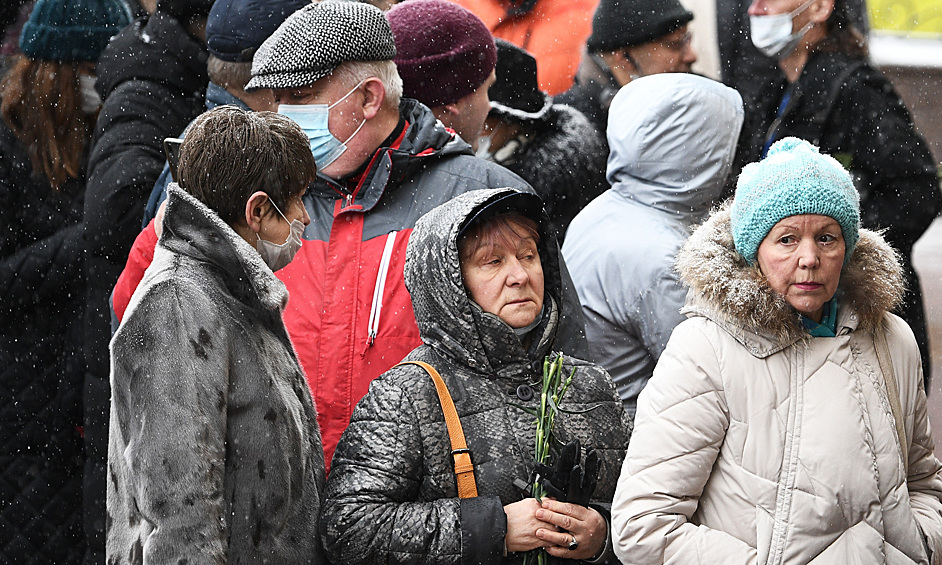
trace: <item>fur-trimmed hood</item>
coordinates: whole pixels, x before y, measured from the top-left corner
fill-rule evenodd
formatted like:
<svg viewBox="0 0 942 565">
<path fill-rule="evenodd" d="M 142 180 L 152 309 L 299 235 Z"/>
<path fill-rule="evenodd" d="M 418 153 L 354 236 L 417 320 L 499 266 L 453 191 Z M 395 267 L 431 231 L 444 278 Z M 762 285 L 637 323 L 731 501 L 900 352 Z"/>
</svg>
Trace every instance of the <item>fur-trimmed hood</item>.
<svg viewBox="0 0 942 565">
<path fill-rule="evenodd" d="M 678 254 L 676 268 L 684 284 L 689 287 L 687 302 L 682 312 L 689 316 L 704 316 L 718 324 L 758 357 L 766 357 L 808 336 L 802 325 L 800 316 L 781 296 L 774 293 L 757 265 L 750 265 L 734 250 L 728 202 L 695 231 Z M 877 232 L 861 228 L 859 241 L 850 259 L 844 266 L 836 295 L 839 302 L 838 331 L 873 330 L 882 322 L 884 315 L 900 303 L 905 289 L 898 255 Z"/>
</svg>

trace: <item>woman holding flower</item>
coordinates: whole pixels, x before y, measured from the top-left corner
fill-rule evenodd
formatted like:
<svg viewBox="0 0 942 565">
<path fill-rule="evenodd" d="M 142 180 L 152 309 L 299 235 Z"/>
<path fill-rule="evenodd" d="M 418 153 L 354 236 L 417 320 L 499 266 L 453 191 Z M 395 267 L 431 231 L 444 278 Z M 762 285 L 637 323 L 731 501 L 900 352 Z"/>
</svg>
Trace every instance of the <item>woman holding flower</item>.
<svg viewBox="0 0 942 565">
<path fill-rule="evenodd" d="M 573 377 L 560 401 L 553 430 L 557 446 L 576 440 L 595 451 L 572 475 L 576 487 L 586 467 L 585 485 L 592 483 L 592 461 L 598 458 L 597 486 L 566 502 L 529 497 L 535 466 L 535 413 L 540 412 L 543 360 L 552 353 L 562 304 L 558 252 L 538 197 L 506 189 L 469 192 L 430 212 L 418 222 L 410 238 L 404 276 L 424 343 L 405 359 L 426 362 L 439 372 L 452 398 L 469 448 L 477 496 L 460 498 L 449 432 L 435 385 L 426 370 L 416 365 L 398 365 L 375 381 L 358 406 L 333 458 L 323 515 L 322 538 L 332 561 L 339 564 L 372 563 L 521 563 L 525 552 L 542 547 L 554 557 L 616 563 L 608 542 L 608 507 L 628 440 L 629 424 L 607 373 L 593 364 L 563 356 L 562 380 Z M 557 474 L 570 476 L 568 467 Z"/>
</svg>

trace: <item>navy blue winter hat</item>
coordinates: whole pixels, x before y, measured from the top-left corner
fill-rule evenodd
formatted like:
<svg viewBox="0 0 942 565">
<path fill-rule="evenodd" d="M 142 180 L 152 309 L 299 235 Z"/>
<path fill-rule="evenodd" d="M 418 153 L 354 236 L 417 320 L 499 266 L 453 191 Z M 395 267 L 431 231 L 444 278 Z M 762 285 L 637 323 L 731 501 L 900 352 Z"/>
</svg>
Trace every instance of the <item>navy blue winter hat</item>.
<svg viewBox="0 0 942 565">
<path fill-rule="evenodd" d="M 217 0 L 210 11 L 206 27 L 207 46 L 210 53 L 219 59 L 230 62 L 251 62 L 255 52 L 268 37 L 294 12 L 311 3 L 311 0 Z"/>
<path fill-rule="evenodd" d="M 214 3 L 213 0 L 158 0 L 157 5 L 157 11 L 172 17 L 182 24 L 186 25 L 193 21 L 208 17 L 208 15 Z"/>
<path fill-rule="evenodd" d="M 21 51 L 29 58 L 56 61 L 97 61 L 101 53 L 112 37 L 132 22 L 132 14 L 123 0 L 38 0 L 21 33 L 19 43 Z"/>
</svg>

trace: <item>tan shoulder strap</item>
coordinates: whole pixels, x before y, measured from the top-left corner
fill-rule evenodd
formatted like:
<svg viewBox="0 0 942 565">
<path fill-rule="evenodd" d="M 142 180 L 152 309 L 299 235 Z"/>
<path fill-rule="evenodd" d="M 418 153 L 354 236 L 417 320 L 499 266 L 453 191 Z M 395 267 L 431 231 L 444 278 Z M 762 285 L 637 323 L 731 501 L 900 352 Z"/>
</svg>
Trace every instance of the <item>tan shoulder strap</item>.
<svg viewBox="0 0 942 565">
<path fill-rule="evenodd" d="M 890 355 L 884 326 L 873 331 L 875 348 L 879 365 L 883 374 L 888 398 L 895 422 L 897 437 L 899 441 L 901 456 L 908 477 L 908 445 L 905 430 L 905 420 L 903 415 L 897 379 Z"/>
<path fill-rule="evenodd" d="M 474 469 L 461 424 L 454 403 L 445 383 L 435 368 L 428 364 L 420 361 L 404 361 L 398 365 L 412 364 L 423 368 L 431 377 L 435 385 L 442 408 L 450 439 L 458 490 L 459 498 L 473 498 L 478 496 L 474 474 Z"/>
</svg>

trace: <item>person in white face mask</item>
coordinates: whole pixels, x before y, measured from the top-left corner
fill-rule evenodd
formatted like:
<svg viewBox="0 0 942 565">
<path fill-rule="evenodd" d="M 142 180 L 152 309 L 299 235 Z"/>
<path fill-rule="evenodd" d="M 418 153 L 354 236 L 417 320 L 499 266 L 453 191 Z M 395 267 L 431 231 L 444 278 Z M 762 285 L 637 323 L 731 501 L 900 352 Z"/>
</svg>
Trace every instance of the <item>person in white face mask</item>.
<svg viewBox="0 0 942 565">
<path fill-rule="evenodd" d="M 108 561 L 143 548 L 142 561 L 228 563 L 236 559 L 285 564 L 325 564 L 318 535 L 318 519 L 325 469 L 315 408 L 281 314 L 289 299 L 285 285 L 272 273 L 289 263 L 300 246 L 300 233 L 311 221 L 300 198 L 317 173 L 306 135 L 292 120 L 275 113 L 220 106 L 197 118 L 180 148 L 179 183 L 170 184 L 163 230 L 148 272 L 137 288 L 111 344 L 112 390 L 108 459 L 108 525 L 105 539 Z"/>
<path fill-rule="evenodd" d="M 887 229 L 886 237 L 901 254 L 909 292 L 897 313 L 914 329 L 922 356 L 927 388 L 931 371 L 924 309 L 919 282 L 910 260 L 912 247 L 942 209 L 935 161 L 924 138 L 915 130 L 910 113 L 888 79 L 869 64 L 866 39 L 853 24 L 849 0 L 754 0 L 748 10 L 753 44 L 760 50 L 777 59 L 781 75 L 749 100 L 737 164 L 763 159 L 773 142 L 790 136 L 808 140 L 839 159 L 852 173 L 861 196 L 861 215 L 864 226 L 873 229 Z"/>
<path fill-rule="evenodd" d="M 86 550 L 83 510 L 83 469 L 87 452 L 84 444 L 82 379 L 85 366 L 80 328 L 85 312 L 84 242 L 83 202 L 86 192 L 86 165 L 100 102 L 93 88 L 96 64 L 110 39 L 132 20 L 123 0 L 39 0 L 32 9 L 19 37 L 20 54 L 10 57 L 0 87 L 0 285 L 4 303 L 0 309 L 0 413 L 0 483 L 4 494 L 0 495 L 0 563 L 56 562 L 68 565 L 82 563 Z"/>
</svg>

